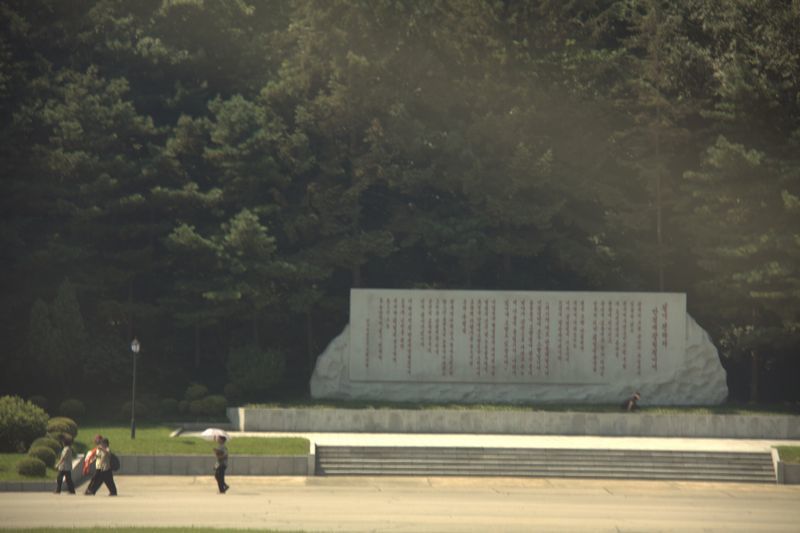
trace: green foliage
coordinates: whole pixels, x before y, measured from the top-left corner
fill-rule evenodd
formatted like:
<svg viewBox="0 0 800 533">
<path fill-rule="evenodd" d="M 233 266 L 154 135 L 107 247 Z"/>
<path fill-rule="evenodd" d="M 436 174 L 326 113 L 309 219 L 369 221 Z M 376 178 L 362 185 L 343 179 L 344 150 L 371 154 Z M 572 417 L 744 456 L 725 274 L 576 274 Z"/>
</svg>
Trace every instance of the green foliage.
<svg viewBox="0 0 800 533">
<path fill-rule="evenodd" d="M 232 350 L 228 357 L 227 369 L 229 380 L 240 389 L 246 397 L 257 397 L 264 394 L 281 381 L 285 368 L 285 356 L 283 352 L 274 348 L 263 351 L 252 345 L 248 345 Z"/>
<path fill-rule="evenodd" d="M 227 402 L 224 396 L 218 395 L 211 395 L 203 398 L 191 401 L 189 405 L 189 413 L 196 416 L 219 417 L 224 417 L 226 412 Z"/>
<path fill-rule="evenodd" d="M 69 434 L 74 439 L 78 434 L 78 426 L 76 422 L 70 418 L 66 417 L 52 417 L 46 423 L 46 430 L 48 434 L 56 434 L 54 435 Z"/>
<path fill-rule="evenodd" d="M 241 339 L 260 347 L 279 336 L 288 375 L 307 376 L 320 349 L 347 320 L 346 290 L 356 286 L 566 290 L 664 290 L 688 293 L 690 310 L 730 354 L 756 351 L 780 387 L 764 387 L 778 396 L 797 397 L 800 387 L 789 368 L 800 346 L 800 207 L 800 116 L 796 2 L 733 1 L 722 6 L 718 0 L 608 2 L 349 2 L 264 0 L 259 2 L 80 2 L 65 9 L 58 3 L 10 2 L 0 10 L 0 162 L 6 173 L 0 183 L 0 245 L 9 258 L 0 333 L 9 348 L 0 390 L 56 390 L 61 398 L 92 385 L 99 396 L 131 383 L 129 337 L 134 328 L 150 335 L 139 360 L 153 390 L 169 395 L 191 380 L 240 387 L 225 393 L 231 402 L 265 392 L 284 368 L 259 369 L 267 387 L 242 386 Z M 207 392 L 178 404 L 184 413 Z M 154 400 L 141 413 L 163 411 Z M 232 368 L 236 379 L 218 374 Z"/>
<path fill-rule="evenodd" d="M 160 407 L 161 415 L 168 417 L 176 415 L 179 413 L 179 401 L 173 398 L 163 398 L 160 403 Z"/>
<path fill-rule="evenodd" d="M 19 460 L 16 466 L 17 472 L 21 475 L 31 477 L 43 477 L 46 475 L 47 469 L 46 463 L 37 457 L 28 456 Z"/>
<path fill-rule="evenodd" d="M 54 453 L 59 454 L 62 448 L 61 444 L 59 441 L 48 436 L 49 437 L 41 437 L 34 440 L 31 444 L 31 449 L 38 447 L 46 447 L 51 449 Z"/>
<path fill-rule="evenodd" d="M 57 456 L 55 451 L 49 447 L 45 446 L 32 446 L 28 452 L 28 456 L 37 458 L 47 465 L 51 467 L 55 465 L 56 458 Z"/>
<path fill-rule="evenodd" d="M 74 399 L 66 399 L 59 405 L 57 413 L 61 416 L 76 420 L 80 420 L 85 415 L 86 411 L 84 404 L 80 400 Z"/>
<path fill-rule="evenodd" d="M 72 380 L 76 379 L 84 367 L 86 348 L 86 333 L 75 287 L 69 280 L 64 280 L 59 287 L 52 305 L 37 299 L 31 310 L 29 330 L 29 350 L 31 355 L 38 363 L 46 376 L 63 391 L 67 391 Z"/>
<path fill-rule="evenodd" d="M 23 451 L 37 438 L 45 434 L 47 426 L 47 414 L 39 407 L 16 396 L 2 396 L 0 400 L 0 452 L 19 452 Z"/>
<path fill-rule="evenodd" d="M 191 383 L 187 388 L 184 395 L 184 399 L 190 402 L 198 400 L 204 398 L 208 393 L 208 388 L 201 384 L 195 383 Z"/>
<path fill-rule="evenodd" d="M 45 411 L 47 411 L 48 402 L 47 398 L 41 395 L 33 395 L 27 400 L 39 407 Z"/>
</svg>

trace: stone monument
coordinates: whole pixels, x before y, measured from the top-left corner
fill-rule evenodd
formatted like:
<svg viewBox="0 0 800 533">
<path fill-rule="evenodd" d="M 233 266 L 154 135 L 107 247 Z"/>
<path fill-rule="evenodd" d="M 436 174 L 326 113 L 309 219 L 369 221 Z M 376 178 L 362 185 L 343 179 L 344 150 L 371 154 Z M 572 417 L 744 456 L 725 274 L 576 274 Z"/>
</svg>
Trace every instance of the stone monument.
<svg viewBox="0 0 800 533">
<path fill-rule="evenodd" d="M 479 403 L 620 402 L 635 390 L 642 392 L 642 404 L 671 405 L 705 405 L 722 403 L 727 397 L 726 378 L 717 351 L 706 332 L 686 313 L 686 296 L 675 293 L 470 291 L 352 289 L 350 299 L 350 323 L 318 359 L 310 383 L 313 398 Z"/>
</svg>

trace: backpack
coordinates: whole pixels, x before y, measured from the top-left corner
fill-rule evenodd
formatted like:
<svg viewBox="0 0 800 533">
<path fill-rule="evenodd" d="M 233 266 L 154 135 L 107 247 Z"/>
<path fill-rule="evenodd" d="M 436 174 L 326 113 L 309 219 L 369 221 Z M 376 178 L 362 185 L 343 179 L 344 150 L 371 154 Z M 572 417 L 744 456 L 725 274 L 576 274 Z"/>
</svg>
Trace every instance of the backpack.
<svg viewBox="0 0 800 533">
<path fill-rule="evenodd" d="M 110 469 L 113 471 L 118 471 L 120 468 L 121 464 L 118 456 L 112 453 L 110 453 Z"/>
</svg>

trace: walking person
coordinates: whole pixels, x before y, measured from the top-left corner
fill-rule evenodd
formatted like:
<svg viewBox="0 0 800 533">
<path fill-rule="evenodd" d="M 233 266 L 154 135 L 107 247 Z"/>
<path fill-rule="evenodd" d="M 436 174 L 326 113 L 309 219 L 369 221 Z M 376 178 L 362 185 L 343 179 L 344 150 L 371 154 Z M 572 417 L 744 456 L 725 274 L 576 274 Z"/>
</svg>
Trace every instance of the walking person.
<svg viewBox="0 0 800 533">
<path fill-rule="evenodd" d="M 628 412 L 633 412 L 639 410 L 638 402 L 641 397 L 640 393 L 637 391 L 627 399 L 621 404 L 621 409 Z"/>
<path fill-rule="evenodd" d="M 223 494 L 230 488 L 225 481 L 225 472 L 227 467 L 228 453 L 227 449 L 225 445 L 227 438 L 222 435 L 215 436 L 215 439 L 219 445 L 213 449 L 216 458 L 215 473 L 215 478 L 218 484 L 219 493 Z"/>
<path fill-rule="evenodd" d="M 93 440 L 95 447 L 87 453 L 84 459 L 84 463 L 82 472 L 84 476 L 87 476 L 91 468 L 91 465 L 94 460 L 95 464 L 95 469 L 84 493 L 86 495 L 93 495 L 101 483 L 99 479 L 100 475 L 100 471 L 99 466 L 100 462 L 97 456 L 100 445 L 101 446 L 103 438 L 99 433 Z"/>
<path fill-rule="evenodd" d="M 97 448 L 97 459 L 95 463 L 95 476 L 89 486 L 86 490 L 86 494 L 94 495 L 104 482 L 108 490 L 108 496 L 117 496 L 117 486 L 114 482 L 114 473 L 111 469 L 111 449 L 107 438 L 102 438 Z"/>
<path fill-rule="evenodd" d="M 71 476 L 73 456 L 73 452 L 71 447 L 72 441 L 71 437 L 67 435 L 62 435 L 61 438 L 62 448 L 59 459 L 56 465 L 56 468 L 58 472 L 57 479 L 57 487 L 55 491 L 56 495 L 61 493 L 63 480 L 66 479 L 67 488 L 70 494 L 75 494 L 75 488 Z"/>
</svg>

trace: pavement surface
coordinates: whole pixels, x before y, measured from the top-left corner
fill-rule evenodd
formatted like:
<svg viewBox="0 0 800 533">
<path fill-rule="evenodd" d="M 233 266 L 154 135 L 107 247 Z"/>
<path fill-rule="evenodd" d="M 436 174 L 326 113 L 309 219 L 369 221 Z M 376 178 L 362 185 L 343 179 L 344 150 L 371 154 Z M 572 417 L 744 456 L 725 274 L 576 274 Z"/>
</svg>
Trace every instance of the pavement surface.
<svg viewBox="0 0 800 533">
<path fill-rule="evenodd" d="M 395 532 L 493 532 L 567 531 L 796 532 L 800 529 L 800 486 L 753 484 L 508 478 L 272 477 L 229 477 L 230 492 L 220 495 L 211 476 L 117 476 L 118 497 L 106 497 L 104 487 L 94 496 L 41 493 L 0 493 L 0 528 L 65 527 L 205 527 L 330 532 L 390 531 Z"/>
</svg>

